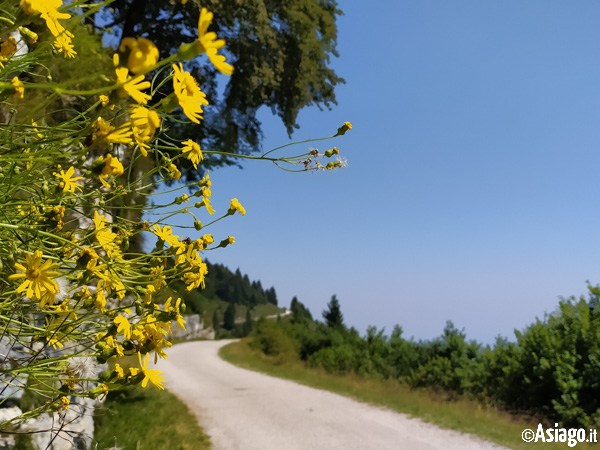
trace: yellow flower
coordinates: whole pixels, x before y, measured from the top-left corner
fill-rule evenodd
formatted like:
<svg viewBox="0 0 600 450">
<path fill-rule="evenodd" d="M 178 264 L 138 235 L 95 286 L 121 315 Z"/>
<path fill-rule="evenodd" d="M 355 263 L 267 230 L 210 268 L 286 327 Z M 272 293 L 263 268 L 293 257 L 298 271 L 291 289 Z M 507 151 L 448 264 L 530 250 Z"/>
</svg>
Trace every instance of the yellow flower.
<svg viewBox="0 0 600 450">
<path fill-rule="evenodd" d="M 189 153 L 186 158 L 193 163 L 195 169 L 197 169 L 197 164 L 204 159 L 202 153 L 200 146 L 196 143 L 190 139 L 181 143 L 185 145 L 182 149 L 182 153 Z"/>
<path fill-rule="evenodd" d="M 51 33 L 56 39 L 54 43 L 59 52 L 64 52 L 65 57 L 74 57 L 77 52 L 74 52 L 72 42 L 73 34 L 66 30 L 58 21 L 60 19 L 67 19 L 72 16 L 67 13 L 58 12 L 58 8 L 62 6 L 62 0 L 21 0 L 20 5 L 25 12 L 29 14 L 33 14 L 37 12 L 41 13 L 41 18 L 45 20 L 46 25 Z"/>
<path fill-rule="evenodd" d="M 109 97 L 106 95 L 100 95 L 99 98 L 100 101 L 102 106 L 106 106 L 109 102 Z"/>
<path fill-rule="evenodd" d="M 109 229 L 102 229 L 96 233 L 96 237 L 98 241 L 108 257 L 113 260 L 122 260 L 122 255 L 121 251 L 115 240 L 118 236 Z"/>
<path fill-rule="evenodd" d="M 208 268 L 206 264 L 202 260 L 197 251 L 190 260 L 188 258 L 188 262 L 192 268 L 188 272 L 184 273 L 184 280 L 187 285 L 186 290 L 190 291 L 197 288 L 201 286 L 204 290 L 205 284 L 205 277 L 208 272 Z"/>
<path fill-rule="evenodd" d="M 167 226 L 162 228 L 156 224 L 151 231 L 160 239 L 166 242 L 172 246 L 177 246 L 180 242 L 177 240 L 178 236 L 172 235 L 172 231 L 171 227 Z"/>
<path fill-rule="evenodd" d="M 201 90 L 197 82 L 188 71 L 183 72 L 183 67 L 180 62 L 178 66 L 173 64 L 174 75 L 173 80 L 174 91 L 179 103 L 182 108 L 185 115 L 192 121 L 199 124 L 199 119 L 202 119 L 202 105 L 208 105 L 205 95 Z"/>
<path fill-rule="evenodd" d="M 203 200 L 204 206 L 206 207 L 207 211 L 210 215 L 214 215 L 215 213 L 215 211 L 211 204 L 211 201 L 209 197 L 204 197 Z"/>
<path fill-rule="evenodd" d="M 123 166 L 119 160 L 115 157 L 108 153 L 105 160 L 102 156 L 99 159 L 99 161 L 104 161 L 104 166 L 100 175 L 99 176 L 100 180 L 105 187 L 110 187 L 106 180 L 110 175 L 115 176 L 115 177 L 123 174 L 124 170 Z"/>
<path fill-rule="evenodd" d="M 126 291 L 125 287 L 118 275 L 106 270 L 103 272 L 99 272 L 98 269 L 95 273 L 100 279 L 97 284 L 97 291 L 101 290 L 110 295 L 114 289 L 118 297 L 120 301 L 124 298 Z M 107 267 L 103 265 L 99 267 Z"/>
<path fill-rule="evenodd" d="M 68 191 L 74 194 L 76 189 L 82 190 L 82 185 L 74 182 L 81 179 L 84 177 L 73 177 L 74 173 L 74 168 L 75 167 L 71 166 L 66 173 L 61 169 L 60 174 L 54 173 L 55 176 L 62 180 L 58 186 L 62 188 L 64 193 L 68 192 Z"/>
<path fill-rule="evenodd" d="M 33 254 L 26 254 L 26 261 L 27 267 L 19 263 L 15 263 L 14 267 L 23 273 L 12 274 L 8 278 L 9 280 L 25 278 L 25 280 L 17 289 L 18 293 L 25 291 L 27 296 L 32 299 L 41 299 L 44 294 L 48 293 L 54 296 L 58 291 L 58 284 L 52 278 L 56 277 L 60 274 L 53 270 L 59 265 L 49 260 L 42 262 L 43 253 L 37 249 Z"/>
<path fill-rule="evenodd" d="M 70 402 L 68 398 L 65 396 L 61 396 L 60 400 L 61 404 L 61 409 L 66 410 L 68 410 Z"/>
<path fill-rule="evenodd" d="M 10 35 L 0 46 L 0 61 L 7 61 L 17 50 L 17 44 L 15 39 Z M 1 64 L 0 62 L 0 66 L 5 67 Z"/>
<path fill-rule="evenodd" d="M 95 399 L 101 396 L 103 396 L 100 398 L 105 398 L 109 392 L 109 389 L 107 385 L 103 383 L 101 383 L 96 388 L 91 390 L 89 393 L 91 398 Z"/>
<path fill-rule="evenodd" d="M 244 216 L 246 212 L 244 208 L 235 197 L 234 199 L 232 199 L 230 203 L 230 207 L 228 211 L 228 214 L 233 214 L 237 211 L 242 215 Z"/>
<path fill-rule="evenodd" d="M 213 12 L 208 12 L 207 8 L 203 8 L 200 14 L 198 26 L 198 31 L 199 41 L 202 51 L 206 52 L 209 59 L 216 69 L 227 75 L 231 75 L 233 71 L 233 67 L 225 62 L 226 57 L 217 53 L 225 44 L 225 41 L 221 39 L 216 40 L 217 36 L 216 33 L 207 31 L 210 24 L 213 18 Z"/>
<path fill-rule="evenodd" d="M 170 177 L 176 180 L 179 180 L 181 177 L 181 173 L 175 165 L 176 164 L 170 164 L 170 165 L 167 169 L 167 171 Z"/>
<path fill-rule="evenodd" d="M 114 322 L 117 326 L 117 333 L 122 332 L 125 339 L 129 339 L 131 336 L 132 332 L 131 325 L 126 317 L 122 316 L 123 315 L 118 315 L 114 320 Z"/>
<path fill-rule="evenodd" d="M 128 69 L 134 74 L 145 72 L 150 68 L 156 64 L 159 58 L 159 52 L 157 47 L 148 39 L 141 37 L 137 39 L 130 37 L 123 38 L 119 47 L 119 52 L 123 53 L 129 50 L 127 65 Z"/>
<path fill-rule="evenodd" d="M 105 309 L 106 303 L 106 297 L 103 291 L 99 289 L 96 293 L 96 297 L 95 300 L 94 305 L 99 311 L 104 312 L 107 310 Z"/>
<path fill-rule="evenodd" d="M 181 327 L 184 331 L 188 331 L 185 328 L 185 321 L 181 315 L 179 307 L 181 302 L 181 298 L 178 298 L 174 307 L 171 304 L 172 297 L 169 297 L 165 303 L 164 310 L 166 312 L 172 313 L 173 311 L 175 314 L 176 326 L 175 333 L 177 333 L 178 328 Z"/>
<path fill-rule="evenodd" d="M 156 291 L 160 290 L 162 286 L 163 286 L 167 285 L 166 280 L 166 279 L 163 273 L 164 269 L 162 266 L 151 267 L 150 272 L 151 276 L 150 279 L 153 280 L 153 285 Z"/>
<path fill-rule="evenodd" d="M 64 32 L 56 37 L 54 44 L 59 53 L 63 52 L 65 57 L 74 58 L 77 53 L 73 49 L 74 47 L 72 43 L 71 38 L 75 36 L 66 30 Z"/>
<path fill-rule="evenodd" d="M 206 176 L 202 178 L 202 179 L 199 184 L 202 186 L 205 186 L 210 188 L 212 186 L 212 182 L 210 180 L 209 173 L 208 169 L 206 175 Z"/>
<path fill-rule="evenodd" d="M 119 91 L 119 96 L 122 97 L 130 96 L 137 102 L 141 104 L 146 104 L 149 99 L 151 99 L 151 96 L 142 92 L 144 90 L 150 87 L 152 83 L 145 81 L 143 74 L 134 78 L 129 78 L 129 70 L 125 67 L 117 67 L 115 71 L 117 78 L 117 83 L 122 85 Z M 118 56 L 116 53 L 113 58 L 116 66 L 119 62 Z"/>
<path fill-rule="evenodd" d="M 144 295 L 144 300 L 146 304 L 150 304 L 152 301 L 152 296 L 156 291 L 155 287 L 152 285 L 147 285 L 146 288 L 145 297 Z"/>
<path fill-rule="evenodd" d="M 13 97 L 21 99 L 25 98 L 24 97 L 24 86 L 17 76 L 15 76 L 11 81 L 11 83 L 14 87 L 15 91 L 13 95 Z"/>
<path fill-rule="evenodd" d="M 235 242 L 235 238 L 232 236 L 228 236 L 228 240 L 229 244 L 234 244 Z"/>
<path fill-rule="evenodd" d="M 138 356 L 141 369 L 144 375 L 144 378 L 142 382 L 142 387 L 146 387 L 149 382 L 161 390 L 165 389 L 162 384 L 165 380 L 160 371 L 156 369 L 148 369 L 147 367 L 149 358 L 149 354 L 147 352 L 145 357 L 144 364 L 142 364 L 141 354 L 138 351 Z"/>
<path fill-rule="evenodd" d="M 133 135 L 135 141 L 143 155 L 147 157 L 147 149 L 151 148 L 147 144 L 147 142 L 151 141 L 157 128 L 160 127 L 161 121 L 159 114 L 155 111 L 138 105 L 131 108 L 130 113 L 131 123 Z"/>
<path fill-rule="evenodd" d="M 340 136 L 345 134 L 346 132 L 347 131 L 352 129 L 352 124 L 349 122 L 344 122 L 342 126 L 338 128 L 337 132 L 335 136 Z"/>
<path fill-rule="evenodd" d="M 131 124 L 128 122 L 124 124 L 117 129 L 101 117 L 99 117 L 94 123 L 94 127 L 96 130 L 96 137 L 107 142 L 116 143 L 128 144 L 132 142 L 132 137 Z"/>
<path fill-rule="evenodd" d="M 95 225 L 95 228 L 97 231 L 105 228 L 108 221 L 105 217 L 104 215 L 99 215 L 98 210 L 94 211 L 94 216 L 93 221 Z"/>
<path fill-rule="evenodd" d="M 67 19 L 71 17 L 69 13 L 61 13 L 57 11 L 62 5 L 62 0 L 21 0 L 20 5 L 21 7 L 26 13 L 31 14 L 37 12 L 41 13 L 41 17 L 46 21 L 46 24 L 51 33 L 56 37 L 64 31 L 64 27 L 57 21 L 60 19 Z"/>
<path fill-rule="evenodd" d="M 124 378 L 124 372 L 122 367 L 117 363 L 115 363 L 114 371 L 117 375 L 118 378 Z"/>
<path fill-rule="evenodd" d="M 160 128 L 161 120 L 160 115 L 156 111 L 137 105 L 130 108 L 130 117 L 132 121 L 132 126 L 137 128 L 145 135 L 152 137 L 159 126 Z"/>
</svg>

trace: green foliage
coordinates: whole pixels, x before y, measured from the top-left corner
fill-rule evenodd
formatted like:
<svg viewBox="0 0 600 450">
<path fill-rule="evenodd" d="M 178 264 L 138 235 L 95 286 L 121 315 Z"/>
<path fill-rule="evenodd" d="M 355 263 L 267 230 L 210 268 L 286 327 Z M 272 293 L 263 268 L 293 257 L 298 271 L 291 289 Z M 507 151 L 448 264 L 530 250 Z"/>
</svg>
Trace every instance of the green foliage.
<svg viewBox="0 0 600 450">
<path fill-rule="evenodd" d="M 458 331 L 450 320 L 448 321 L 441 337 L 431 342 L 424 343 L 421 350 L 426 354 L 422 362 L 409 377 L 410 383 L 415 386 L 432 386 L 461 394 L 471 391 L 471 385 L 476 377 L 472 376 L 479 372 L 479 364 L 477 360 L 479 345 L 475 342 L 467 343 L 464 330 Z"/>
<path fill-rule="evenodd" d="M 509 389 L 500 390 L 500 397 L 508 404 L 522 409 L 535 408 L 551 418 L 560 420 L 568 426 L 592 426 L 599 419 L 600 403 L 600 311 L 594 305 L 596 300 L 593 294 L 589 303 L 583 298 L 577 299 L 573 297 L 561 300 L 557 311 L 531 325 L 523 332 L 517 332 L 517 362 L 505 376 L 513 384 Z"/>
<path fill-rule="evenodd" d="M 252 342 L 253 346 L 261 351 L 266 355 L 274 357 L 278 362 L 282 363 L 289 360 L 293 360 L 298 358 L 297 342 L 286 332 L 281 322 L 277 322 L 266 320 L 262 320 L 258 322 L 256 338 Z"/>
<path fill-rule="evenodd" d="M 299 301 L 295 295 L 291 302 L 290 309 L 292 313 L 292 321 L 297 322 L 295 323 L 302 322 L 312 322 L 313 320 L 312 315 L 308 309 Z"/>
<path fill-rule="evenodd" d="M 600 417 L 600 327 L 599 288 L 590 287 L 590 299 L 562 299 L 556 311 L 516 334 L 516 343 L 499 337 L 492 348 L 467 339 L 464 330 L 458 330 L 449 320 L 440 337 L 432 340 L 416 342 L 402 338 L 402 327 L 396 326 L 388 338 L 383 331 L 370 326 L 362 338 L 357 331 L 345 328 L 338 300 L 334 296 L 323 313 L 326 323 L 314 322 L 309 312 L 295 297 L 291 302 L 291 320 L 261 324 L 256 330 L 253 345 L 265 354 L 285 359 L 295 358 L 305 361 L 308 366 L 323 369 L 329 373 L 367 375 L 402 381 L 413 387 L 428 387 L 454 397 L 464 396 L 499 405 L 509 410 L 537 414 L 568 427 L 592 427 L 598 424 Z"/>
<path fill-rule="evenodd" d="M 202 146 L 216 150 L 246 153 L 259 150 L 262 134 L 257 112 L 261 106 L 266 106 L 279 116 L 290 134 L 298 126 L 296 122 L 299 111 L 310 105 L 329 107 L 336 102 L 334 87 L 344 82 L 329 66 L 331 56 L 337 56 L 336 47 L 337 32 L 336 19 L 341 13 L 334 0 L 296 0 L 283 2 L 259 0 L 216 1 L 189 1 L 183 8 L 179 1 L 155 0 L 118 0 L 102 11 L 95 23 L 107 23 L 122 36 L 146 36 L 159 47 L 161 55 L 171 54 L 178 49 L 182 41 L 191 42 L 195 39 L 200 6 L 205 7 L 215 15 L 211 29 L 227 41 L 228 59 L 236 69 L 225 86 L 219 84 L 223 79 L 212 66 L 195 62 L 189 67 L 207 94 L 210 104 L 202 127 L 185 126 L 172 130 L 172 134 L 198 141 Z M 193 178 L 197 172 L 191 170 L 187 175 Z M 230 164 L 232 159 L 223 159 Z"/>
</svg>

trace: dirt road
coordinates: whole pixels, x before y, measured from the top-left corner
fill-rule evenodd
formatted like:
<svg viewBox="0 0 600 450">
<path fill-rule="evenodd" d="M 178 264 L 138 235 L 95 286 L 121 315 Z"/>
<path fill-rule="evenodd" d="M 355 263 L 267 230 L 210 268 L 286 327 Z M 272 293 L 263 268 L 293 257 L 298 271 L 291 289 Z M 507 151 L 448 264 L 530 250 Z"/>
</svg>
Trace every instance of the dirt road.
<svg viewBox="0 0 600 450">
<path fill-rule="evenodd" d="M 432 449 L 449 450 L 474 450 L 499 449 L 500 447 L 460 433 L 445 430 L 388 410 L 368 405 L 331 393 L 239 368 L 218 358 L 218 349 L 229 341 L 198 341 L 176 345 L 170 350 L 168 360 L 160 362 L 159 368 L 164 371 L 167 378 L 166 388 L 184 401 L 196 415 L 205 432 L 211 436 L 215 450 L 291 450 L 332 449 L 349 450 L 389 449 L 426 450 Z"/>
</svg>

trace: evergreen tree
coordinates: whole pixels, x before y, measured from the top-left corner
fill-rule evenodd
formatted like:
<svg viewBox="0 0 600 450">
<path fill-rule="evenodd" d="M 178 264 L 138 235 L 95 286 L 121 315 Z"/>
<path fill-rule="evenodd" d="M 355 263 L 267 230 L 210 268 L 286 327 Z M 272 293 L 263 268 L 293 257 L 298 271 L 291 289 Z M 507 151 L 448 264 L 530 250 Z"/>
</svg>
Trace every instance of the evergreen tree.
<svg viewBox="0 0 600 450">
<path fill-rule="evenodd" d="M 212 322 L 213 330 L 216 332 L 219 327 L 219 321 L 218 314 L 217 310 L 215 310 L 212 318 Z"/>
<path fill-rule="evenodd" d="M 292 313 L 292 321 L 295 323 L 299 323 L 307 321 L 313 321 L 312 315 L 308 309 L 298 300 L 295 295 L 292 300 L 290 305 L 290 309 Z"/>
<path fill-rule="evenodd" d="M 223 328 L 227 330 L 232 330 L 235 326 L 235 304 L 231 301 L 225 311 L 223 321 Z"/>
<path fill-rule="evenodd" d="M 271 288 L 265 291 L 267 302 L 277 306 L 278 302 L 276 292 L 274 287 L 271 287 Z"/>
<path fill-rule="evenodd" d="M 326 322 L 327 326 L 334 328 L 344 328 L 343 317 L 339 302 L 335 294 L 334 294 L 331 299 L 327 306 L 327 309 L 323 311 L 322 315 Z"/>
<path fill-rule="evenodd" d="M 247 307 L 245 321 L 243 327 L 243 334 L 244 336 L 248 336 L 252 330 L 253 326 L 253 323 L 251 315 L 251 309 Z"/>
</svg>

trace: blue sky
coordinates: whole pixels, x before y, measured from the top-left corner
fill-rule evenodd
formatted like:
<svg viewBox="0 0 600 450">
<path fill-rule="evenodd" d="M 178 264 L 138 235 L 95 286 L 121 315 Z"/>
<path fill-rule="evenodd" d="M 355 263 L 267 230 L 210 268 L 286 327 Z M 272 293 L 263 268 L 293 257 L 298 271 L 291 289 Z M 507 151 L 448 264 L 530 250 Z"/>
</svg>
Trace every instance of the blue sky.
<svg viewBox="0 0 600 450">
<path fill-rule="evenodd" d="M 364 331 L 369 323 L 390 331 L 395 323 L 402 325 L 406 337 L 429 339 L 440 335 L 447 319 L 466 329 L 467 337 L 490 343 L 499 334 L 512 338 L 514 332 L 556 308 L 559 296 L 584 295 L 587 281 L 600 284 L 600 220 L 598 171 L 600 167 L 600 4 L 596 2 L 518 1 L 380 1 L 371 10 L 362 2 L 339 2 L 345 14 L 339 20 L 338 57 L 331 64 L 347 83 L 336 90 L 339 104 L 330 111 L 311 108 L 302 111 L 294 140 L 333 134 L 344 121 L 351 121 L 354 130 L 328 144 L 314 146 L 322 150 L 337 145 L 349 166 L 332 172 L 286 173 L 269 164 L 257 162 L 211 172 L 214 206 L 222 213 L 235 196 L 247 209 L 247 215 L 230 217 L 210 230 L 218 238 L 235 235 L 236 245 L 207 254 L 208 259 L 240 270 L 267 286 L 275 286 L 281 304 L 288 306 L 294 294 L 318 317 L 333 293 L 338 295 L 347 324 Z M 289 141 L 284 129 L 268 111 L 262 111 L 266 150 Z"/>
</svg>

